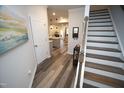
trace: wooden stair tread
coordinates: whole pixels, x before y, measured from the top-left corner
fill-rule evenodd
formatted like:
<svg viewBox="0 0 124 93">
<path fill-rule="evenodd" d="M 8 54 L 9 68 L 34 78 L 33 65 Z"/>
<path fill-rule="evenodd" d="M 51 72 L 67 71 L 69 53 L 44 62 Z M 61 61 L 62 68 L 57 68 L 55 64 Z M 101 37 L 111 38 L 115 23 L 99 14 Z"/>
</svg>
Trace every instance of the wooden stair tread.
<svg viewBox="0 0 124 93">
<path fill-rule="evenodd" d="M 108 11 L 108 9 L 100 9 L 96 10 L 91 10 L 90 12 L 102 11 Z"/>
<path fill-rule="evenodd" d="M 114 32 L 114 30 L 87 30 L 90 31 L 97 31 L 101 32 L 99 31 L 104 32 L 105 31 L 106 33 L 106 31 L 110 32 Z"/>
<path fill-rule="evenodd" d="M 90 12 L 90 15 L 99 14 L 104 13 L 108 13 L 108 11 L 100 11 L 98 12 Z"/>
<path fill-rule="evenodd" d="M 89 23 L 104 23 L 113 22 L 111 21 L 98 21 L 90 22 L 89 20 Z"/>
<path fill-rule="evenodd" d="M 90 25 L 87 27 L 112 27 L 114 25 Z"/>
<path fill-rule="evenodd" d="M 124 87 L 124 81 L 119 80 L 108 77 L 107 77 L 100 75 L 88 72 L 85 71 L 84 76 L 84 78 L 97 82 L 101 83 L 114 87 L 120 87 L 118 88 Z"/>
<path fill-rule="evenodd" d="M 114 42 L 104 41 L 99 41 L 87 40 L 87 42 L 97 43 L 101 43 L 114 44 L 118 44 L 118 42 Z"/>
<path fill-rule="evenodd" d="M 124 63 L 120 58 L 107 56 L 100 55 L 88 53 L 85 55 L 88 57 L 100 59 L 105 60 L 107 60 L 111 61 L 116 62 Z"/>
<path fill-rule="evenodd" d="M 115 73 L 119 74 L 124 75 L 124 70 L 123 70 L 120 68 L 110 66 L 99 64 L 94 63 L 86 62 L 86 67 L 89 67 L 102 70 Z"/>
<path fill-rule="evenodd" d="M 89 18 L 89 20 L 93 20 L 104 19 L 110 19 L 110 17 L 106 17 L 104 18 Z"/>
<path fill-rule="evenodd" d="M 109 48 L 105 48 L 99 47 L 87 46 L 87 49 L 91 49 L 98 50 L 108 51 L 113 52 L 122 52 L 120 50 Z"/>
<path fill-rule="evenodd" d="M 109 14 L 105 14 L 97 15 L 90 15 L 90 17 L 95 17 L 98 16 L 96 17 L 101 16 L 109 16 L 111 14 L 107 13 Z"/>
<path fill-rule="evenodd" d="M 83 83 L 83 88 L 98 88 L 96 86 L 88 85 L 90 84 Z"/>
</svg>

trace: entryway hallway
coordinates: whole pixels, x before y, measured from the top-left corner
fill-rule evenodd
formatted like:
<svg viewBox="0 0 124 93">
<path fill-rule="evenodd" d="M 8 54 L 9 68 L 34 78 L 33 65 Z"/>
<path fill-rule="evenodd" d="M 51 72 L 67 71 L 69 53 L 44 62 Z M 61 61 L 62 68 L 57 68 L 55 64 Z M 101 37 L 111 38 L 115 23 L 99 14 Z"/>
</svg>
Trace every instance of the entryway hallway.
<svg viewBox="0 0 124 93">
<path fill-rule="evenodd" d="M 42 87 L 47 88 L 51 88 L 49 87 L 56 88 L 73 88 L 74 81 L 75 77 L 76 69 L 77 68 L 73 67 L 73 62 L 72 55 L 67 54 L 67 47 L 63 47 L 65 48 L 54 49 L 53 54 L 52 52 L 52 57 L 45 60 L 45 61 L 38 65 L 38 66 L 35 76 L 33 83 L 33 86 L 31 87 L 44 88 Z"/>
</svg>

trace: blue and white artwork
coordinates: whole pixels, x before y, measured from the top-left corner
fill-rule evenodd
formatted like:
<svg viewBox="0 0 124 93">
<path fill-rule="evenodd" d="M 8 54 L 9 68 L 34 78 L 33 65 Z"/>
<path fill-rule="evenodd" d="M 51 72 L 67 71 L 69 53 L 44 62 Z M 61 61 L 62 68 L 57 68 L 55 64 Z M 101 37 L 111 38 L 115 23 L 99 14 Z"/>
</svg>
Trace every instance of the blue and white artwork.
<svg viewBox="0 0 124 93">
<path fill-rule="evenodd" d="M 15 48 L 15 47 L 20 45 L 21 44 L 22 44 L 28 40 L 28 36 L 27 32 L 26 23 L 24 18 L 20 16 L 16 13 L 15 12 L 10 10 L 8 7 L 4 6 L 0 6 L 0 54 L 2 54 L 6 52 L 11 49 Z"/>
</svg>

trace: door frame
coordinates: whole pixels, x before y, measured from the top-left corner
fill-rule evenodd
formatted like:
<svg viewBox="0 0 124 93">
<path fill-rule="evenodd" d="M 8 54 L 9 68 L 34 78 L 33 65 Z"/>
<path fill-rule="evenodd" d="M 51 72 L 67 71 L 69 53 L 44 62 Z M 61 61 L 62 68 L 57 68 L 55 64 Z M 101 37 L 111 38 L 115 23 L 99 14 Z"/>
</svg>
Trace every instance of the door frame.
<svg viewBox="0 0 124 93">
<path fill-rule="evenodd" d="M 35 58 L 37 65 L 38 67 L 38 61 L 37 60 L 35 47 L 34 39 L 32 29 L 31 20 L 31 16 L 28 16 L 29 24 L 31 33 L 31 37 L 33 45 L 34 58 Z"/>
</svg>

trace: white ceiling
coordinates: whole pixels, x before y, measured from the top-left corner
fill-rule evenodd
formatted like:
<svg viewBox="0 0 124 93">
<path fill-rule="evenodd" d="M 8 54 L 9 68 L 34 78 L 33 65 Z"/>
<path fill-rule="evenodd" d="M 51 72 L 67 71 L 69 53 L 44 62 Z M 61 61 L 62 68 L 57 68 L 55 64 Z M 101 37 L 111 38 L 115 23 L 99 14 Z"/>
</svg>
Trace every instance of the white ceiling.
<svg viewBox="0 0 124 93">
<path fill-rule="evenodd" d="M 54 11 L 56 13 L 56 17 L 62 17 L 67 18 L 68 16 L 68 9 L 79 8 L 84 6 L 82 5 L 48 5 L 48 16 L 50 17 L 54 16 L 52 14 Z"/>
</svg>

